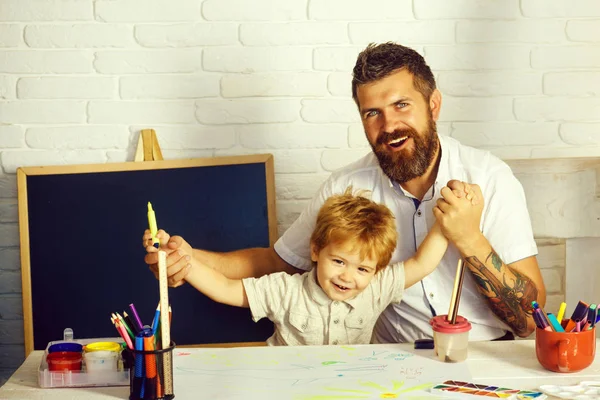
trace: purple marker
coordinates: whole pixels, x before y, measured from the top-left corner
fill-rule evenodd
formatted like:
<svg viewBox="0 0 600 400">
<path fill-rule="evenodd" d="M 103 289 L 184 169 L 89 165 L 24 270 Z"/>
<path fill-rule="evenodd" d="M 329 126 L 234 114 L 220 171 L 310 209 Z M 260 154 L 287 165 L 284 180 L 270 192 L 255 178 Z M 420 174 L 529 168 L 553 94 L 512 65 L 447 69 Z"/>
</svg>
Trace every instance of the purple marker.
<svg viewBox="0 0 600 400">
<path fill-rule="evenodd" d="M 132 319 L 138 331 L 141 331 L 143 328 L 143 324 L 142 324 L 138 314 L 133 303 L 129 305 L 130 310 L 132 311 Z"/>
<path fill-rule="evenodd" d="M 533 311 L 534 320 L 534 322 L 537 316 L 537 324 L 539 328 L 548 331 L 552 331 L 552 329 L 549 323 L 544 316 L 541 309 L 539 308 L 538 308 Z"/>
<path fill-rule="evenodd" d="M 572 312 L 571 320 L 576 321 L 585 319 L 588 313 L 589 308 L 588 304 L 582 301 L 579 301 L 573 313 Z"/>
<path fill-rule="evenodd" d="M 539 316 L 537 312 L 534 310 L 532 315 L 533 317 L 533 319 L 537 327 L 541 329 L 544 329 L 542 325 L 539 320 Z"/>
</svg>

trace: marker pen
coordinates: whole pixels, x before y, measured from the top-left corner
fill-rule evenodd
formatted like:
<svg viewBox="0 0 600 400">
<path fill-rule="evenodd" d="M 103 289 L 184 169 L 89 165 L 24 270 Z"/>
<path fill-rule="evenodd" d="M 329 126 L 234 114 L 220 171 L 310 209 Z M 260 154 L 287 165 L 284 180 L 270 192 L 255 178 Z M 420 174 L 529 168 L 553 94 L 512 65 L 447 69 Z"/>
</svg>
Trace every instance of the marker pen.
<svg viewBox="0 0 600 400">
<path fill-rule="evenodd" d="M 153 245 L 154 247 L 158 248 L 160 244 L 160 242 L 156 236 L 158 231 L 155 213 L 152 208 L 152 206 L 150 202 L 148 202 L 147 208 L 148 206 L 147 218 L 148 216 L 149 229 L 152 237 Z"/>
<path fill-rule="evenodd" d="M 565 332 L 564 328 L 561 325 L 558 321 L 556 317 L 551 313 L 548 313 L 547 316 L 554 331 L 559 332 Z"/>
</svg>

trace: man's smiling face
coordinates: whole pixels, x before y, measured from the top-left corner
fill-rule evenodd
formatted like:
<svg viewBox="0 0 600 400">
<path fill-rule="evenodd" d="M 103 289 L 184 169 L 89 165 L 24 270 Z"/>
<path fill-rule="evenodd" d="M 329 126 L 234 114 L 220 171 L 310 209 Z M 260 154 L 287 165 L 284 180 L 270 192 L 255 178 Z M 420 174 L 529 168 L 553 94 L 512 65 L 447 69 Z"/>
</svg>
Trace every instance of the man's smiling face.
<svg viewBox="0 0 600 400">
<path fill-rule="evenodd" d="M 401 69 L 379 80 L 357 86 L 357 97 L 363 126 L 368 140 L 383 170 L 389 178 L 399 183 L 404 183 L 424 174 L 436 155 L 439 143 L 437 135 L 435 122 L 432 116 L 430 104 L 414 86 L 412 74 L 405 69 Z"/>
</svg>

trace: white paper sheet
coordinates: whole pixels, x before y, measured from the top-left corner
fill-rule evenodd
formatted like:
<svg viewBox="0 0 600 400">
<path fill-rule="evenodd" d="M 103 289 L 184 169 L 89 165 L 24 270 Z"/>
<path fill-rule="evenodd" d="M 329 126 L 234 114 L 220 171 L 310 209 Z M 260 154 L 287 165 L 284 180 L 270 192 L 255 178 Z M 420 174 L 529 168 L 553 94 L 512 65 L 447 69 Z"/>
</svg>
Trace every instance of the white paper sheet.
<svg viewBox="0 0 600 400">
<path fill-rule="evenodd" d="M 400 398 L 404 399 L 433 398 L 437 397 L 427 392 L 429 388 L 448 379 L 471 381 L 471 376 L 466 363 L 443 363 L 434 358 L 432 350 L 415 350 L 411 352 L 404 351 L 393 345 L 360 345 L 352 346 L 254 347 L 223 349 L 187 349 L 183 351 L 174 350 L 174 365 L 175 395 L 177 399 L 284 399 L 307 400 L 362 399 Z"/>
</svg>

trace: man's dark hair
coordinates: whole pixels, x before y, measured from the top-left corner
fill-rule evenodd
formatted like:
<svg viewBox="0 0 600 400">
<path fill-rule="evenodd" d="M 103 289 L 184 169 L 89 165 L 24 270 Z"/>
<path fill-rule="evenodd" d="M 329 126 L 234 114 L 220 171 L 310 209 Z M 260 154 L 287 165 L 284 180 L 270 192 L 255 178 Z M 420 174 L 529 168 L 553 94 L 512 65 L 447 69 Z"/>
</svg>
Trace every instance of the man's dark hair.
<svg viewBox="0 0 600 400">
<path fill-rule="evenodd" d="M 435 80 L 432 72 L 422 56 L 413 49 L 392 42 L 388 42 L 377 45 L 373 43 L 369 44 L 358 56 L 353 72 L 352 87 L 352 96 L 358 106 L 357 89 L 358 85 L 360 85 L 379 80 L 401 69 L 406 68 L 413 76 L 414 88 L 421 93 L 427 102 L 436 87 Z"/>
</svg>

